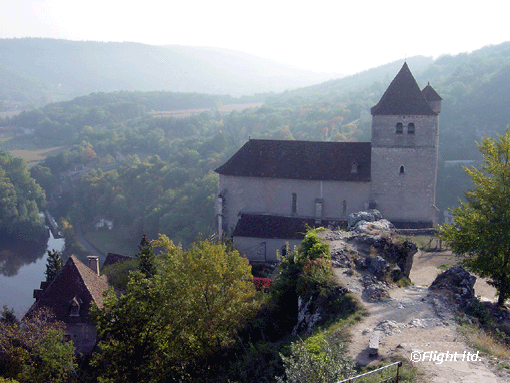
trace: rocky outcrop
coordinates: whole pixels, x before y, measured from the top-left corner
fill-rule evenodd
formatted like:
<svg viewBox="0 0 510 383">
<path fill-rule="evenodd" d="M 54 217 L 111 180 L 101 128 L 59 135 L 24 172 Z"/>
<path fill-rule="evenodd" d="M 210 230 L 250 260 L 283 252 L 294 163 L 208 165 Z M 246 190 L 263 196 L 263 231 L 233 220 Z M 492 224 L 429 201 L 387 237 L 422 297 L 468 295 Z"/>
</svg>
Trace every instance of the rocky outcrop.
<svg viewBox="0 0 510 383">
<path fill-rule="evenodd" d="M 413 256 L 418 252 L 417 246 L 413 243 L 408 241 L 398 242 L 394 242 L 389 238 L 384 237 L 374 243 L 374 247 L 379 254 L 388 262 L 398 267 L 398 269 L 393 266 L 392 276 L 395 281 L 403 277 L 409 277 L 413 262 Z"/>
<path fill-rule="evenodd" d="M 309 297 L 308 301 L 304 301 L 301 297 L 298 297 L 298 318 L 297 323 L 294 328 L 292 333 L 294 336 L 300 333 L 306 332 L 310 331 L 315 324 L 320 321 L 321 315 L 318 309 L 314 309 L 313 301 L 313 297 Z"/>
<path fill-rule="evenodd" d="M 413 262 L 413 256 L 418 250 L 415 244 L 401 239 L 395 235 L 394 227 L 390 222 L 383 219 L 377 210 L 369 210 L 349 215 L 349 221 L 350 231 L 329 231 L 321 233 L 322 238 L 330 244 L 330 250 L 333 267 L 345 268 L 358 271 L 362 276 L 363 291 L 362 295 L 366 301 L 373 302 L 388 298 L 388 291 L 390 287 L 389 280 L 396 281 L 404 277 L 409 277 Z"/>
<path fill-rule="evenodd" d="M 320 307 L 317 307 L 316 301 L 316 297 L 312 296 L 306 301 L 301 298 L 303 297 L 298 297 L 298 317 L 297 322 L 293 329 L 292 333 L 294 336 L 298 334 L 308 332 L 318 323 L 323 319 L 321 313 Z M 348 293 L 350 291 L 346 288 L 342 287 L 337 287 L 335 290 L 335 297 L 340 297 Z"/>
<path fill-rule="evenodd" d="M 454 266 L 438 275 L 429 288 L 430 290 L 435 291 L 447 292 L 461 308 L 469 308 L 475 296 L 474 291 L 474 285 L 476 281 L 476 277 L 467 272 L 465 269 L 460 266 Z"/>
<path fill-rule="evenodd" d="M 381 214 L 378 210 L 374 209 L 369 209 L 369 210 L 356 213 L 353 213 L 348 216 L 348 228 L 352 228 L 361 222 L 374 222 L 382 219 L 382 215 Z"/>
</svg>

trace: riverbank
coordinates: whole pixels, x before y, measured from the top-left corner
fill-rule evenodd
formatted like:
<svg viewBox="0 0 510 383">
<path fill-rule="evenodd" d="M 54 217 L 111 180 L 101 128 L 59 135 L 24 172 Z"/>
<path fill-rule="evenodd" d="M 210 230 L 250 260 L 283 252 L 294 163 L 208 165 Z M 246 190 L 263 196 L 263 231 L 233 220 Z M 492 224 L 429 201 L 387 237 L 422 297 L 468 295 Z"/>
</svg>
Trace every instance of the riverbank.
<svg viewBox="0 0 510 383">
<path fill-rule="evenodd" d="M 20 319 L 35 301 L 33 297 L 33 290 L 39 288 L 41 281 L 45 281 L 45 275 L 47 255 L 47 250 L 56 250 L 61 252 L 64 246 L 64 239 L 55 239 L 51 233 L 46 244 L 36 251 L 33 246 L 20 246 L 15 249 L 4 247 L 0 247 L 0 306 L 6 305 L 8 308 L 13 309 L 19 319 Z"/>
</svg>

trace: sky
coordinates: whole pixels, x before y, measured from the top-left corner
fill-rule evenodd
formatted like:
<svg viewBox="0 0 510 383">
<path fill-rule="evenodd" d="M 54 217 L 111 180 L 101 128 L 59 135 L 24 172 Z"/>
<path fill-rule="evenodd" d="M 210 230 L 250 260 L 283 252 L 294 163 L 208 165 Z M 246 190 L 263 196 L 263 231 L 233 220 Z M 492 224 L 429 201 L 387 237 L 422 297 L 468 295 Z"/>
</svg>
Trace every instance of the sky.
<svg viewBox="0 0 510 383">
<path fill-rule="evenodd" d="M 0 38 L 43 37 L 83 41 L 98 41 L 137 42 L 154 45 L 182 45 L 224 48 L 245 52 L 317 72 L 352 74 L 394 61 L 417 55 L 437 57 L 442 55 L 473 51 L 487 45 L 495 45 L 510 40 L 506 0 L 488 0 L 470 4 L 456 0 L 401 1 L 391 0 L 328 0 L 303 1 L 299 0 L 262 0 L 251 2 L 240 0 L 146 0 L 142 1 L 94 0 L 81 1 L 61 0 L 0 0 Z"/>
</svg>

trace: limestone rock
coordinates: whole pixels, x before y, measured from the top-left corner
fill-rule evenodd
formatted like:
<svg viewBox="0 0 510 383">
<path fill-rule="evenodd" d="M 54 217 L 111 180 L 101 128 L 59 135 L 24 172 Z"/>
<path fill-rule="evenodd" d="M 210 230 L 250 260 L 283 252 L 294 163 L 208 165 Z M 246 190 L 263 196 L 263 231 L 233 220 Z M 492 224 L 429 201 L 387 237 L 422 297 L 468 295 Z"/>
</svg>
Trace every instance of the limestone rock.
<svg viewBox="0 0 510 383">
<path fill-rule="evenodd" d="M 353 213 L 348 216 L 348 226 L 350 227 L 354 227 L 359 221 L 374 222 L 380 220 L 382 217 L 381 213 L 378 210 L 374 209 L 368 209 L 370 210 L 362 211 L 357 213 Z"/>
<path fill-rule="evenodd" d="M 445 291 L 449 291 L 460 306 L 465 307 L 470 305 L 473 298 L 475 297 L 474 292 L 474 285 L 476 281 L 476 277 L 467 272 L 465 269 L 460 266 L 455 266 L 438 275 L 429 288 L 434 291 L 440 290 Z"/>
<path fill-rule="evenodd" d="M 301 297 L 298 297 L 298 318 L 297 323 L 294 328 L 292 333 L 294 336 L 300 333 L 310 331 L 315 324 L 322 318 L 318 310 L 313 310 L 313 297 L 310 297 L 307 302 L 303 301 Z"/>
</svg>

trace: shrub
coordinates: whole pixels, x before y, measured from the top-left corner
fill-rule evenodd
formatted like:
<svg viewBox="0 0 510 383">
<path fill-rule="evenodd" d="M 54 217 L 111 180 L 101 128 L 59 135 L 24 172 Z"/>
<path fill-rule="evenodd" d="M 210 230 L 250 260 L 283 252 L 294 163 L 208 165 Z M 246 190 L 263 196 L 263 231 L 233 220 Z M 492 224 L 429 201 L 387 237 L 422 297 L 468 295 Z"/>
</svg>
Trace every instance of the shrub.
<svg viewBox="0 0 510 383">
<path fill-rule="evenodd" d="M 354 362 L 348 357 L 343 345 L 334 345 L 321 335 L 309 338 L 305 341 L 301 340 L 291 343 L 291 355 L 288 357 L 281 355 L 285 370 L 285 380 L 281 377 L 277 377 L 277 383 L 287 382 L 292 383 L 327 383 L 334 382 L 348 377 L 354 375 Z"/>
<path fill-rule="evenodd" d="M 272 279 L 268 278 L 253 277 L 252 279 L 252 283 L 253 283 L 257 291 L 266 291 L 270 288 L 272 283 Z"/>
<path fill-rule="evenodd" d="M 303 256 L 313 260 L 320 258 L 325 258 L 330 260 L 331 258 L 329 250 L 329 245 L 321 241 L 317 234 L 317 229 L 311 229 L 306 233 L 304 238 L 301 244 L 300 252 Z"/>
<path fill-rule="evenodd" d="M 312 260 L 307 260 L 304 264 L 301 272 L 298 277 L 296 284 L 296 291 L 299 296 L 306 300 L 312 296 L 323 295 L 328 289 L 334 285 L 331 262 L 330 260 L 323 258 L 319 258 Z"/>
</svg>

